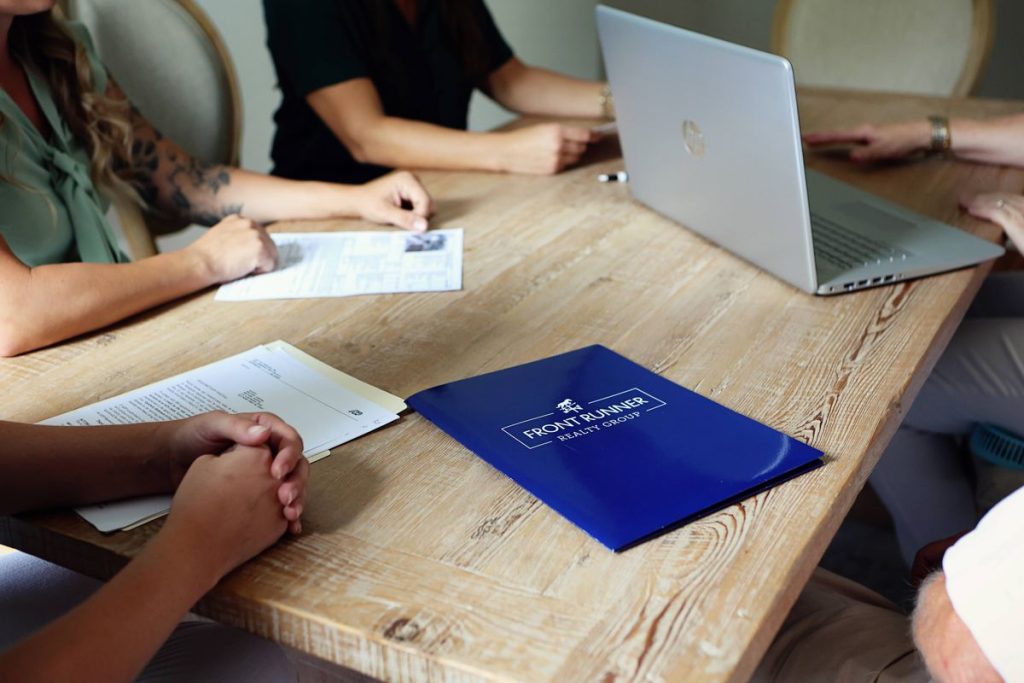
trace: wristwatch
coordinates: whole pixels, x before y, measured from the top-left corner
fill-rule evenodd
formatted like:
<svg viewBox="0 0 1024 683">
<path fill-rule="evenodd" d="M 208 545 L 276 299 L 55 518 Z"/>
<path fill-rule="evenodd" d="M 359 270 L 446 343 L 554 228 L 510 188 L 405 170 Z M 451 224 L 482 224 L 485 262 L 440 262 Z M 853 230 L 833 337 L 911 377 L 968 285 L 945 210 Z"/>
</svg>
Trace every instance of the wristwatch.
<svg viewBox="0 0 1024 683">
<path fill-rule="evenodd" d="M 939 115 L 932 115 L 928 117 L 931 126 L 931 134 L 930 151 L 937 153 L 947 153 L 951 148 L 951 138 L 949 121 L 948 117 Z"/>
</svg>

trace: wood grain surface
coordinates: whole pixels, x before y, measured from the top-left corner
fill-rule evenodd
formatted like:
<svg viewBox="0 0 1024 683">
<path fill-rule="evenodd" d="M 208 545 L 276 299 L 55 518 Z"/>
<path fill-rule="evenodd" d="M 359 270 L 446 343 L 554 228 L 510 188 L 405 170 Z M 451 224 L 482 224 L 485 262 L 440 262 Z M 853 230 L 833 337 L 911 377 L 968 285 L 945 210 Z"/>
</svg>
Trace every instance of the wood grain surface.
<svg viewBox="0 0 1024 683">
<path fill-rule="evenodd" d="M 613 145 L 607 144 L 584 166 L 554 178 L 430 172 L 421 175 L 438 202 L 437 227 L 465 227 L 464 290 L 460 292 L 272 302 L 221 303 L 209 291 L 65 344 L 0 363 L 4 420 L 35 421 L 114 395 L 279 338 L 350 374 L 401 396 L 435 385 L 599 342 L 693 390 L 825 450 L 827 466 L 619 555 L 611 553 L 416 414 L 352 443 L 314 466 L 302 537 L 284 541 L 227 577 L 197 608 L 202 613 L 377 678 L 393 681 L 741 681 L 749 677 L 988 271 L 983 267 L 831 298 L 807 296 L 630 200 L 627 186 L 596 183 L 595 174 L 622 168 Z M 967 218 L 956 206 L 960 192 L 1024 188 L 1022 172 L 934 159 L 867 170 L 827 156 L 809 155 L 808 164 L 925 213 L 994 239 L 995 227 Z M 161 523 L 104 537 L 71 513 L 55 512 L 0 519 L 0 541 L 94 576 L 108 577 L 151 538 Z M 991 114 L 1024 110 L 1022 103 L 918 98 L 816 91 L 800 95 L 804 129 L 941 113 Z M 358 222 L 278 224 L 280 230 L 352 229 Z"/>
</svg>

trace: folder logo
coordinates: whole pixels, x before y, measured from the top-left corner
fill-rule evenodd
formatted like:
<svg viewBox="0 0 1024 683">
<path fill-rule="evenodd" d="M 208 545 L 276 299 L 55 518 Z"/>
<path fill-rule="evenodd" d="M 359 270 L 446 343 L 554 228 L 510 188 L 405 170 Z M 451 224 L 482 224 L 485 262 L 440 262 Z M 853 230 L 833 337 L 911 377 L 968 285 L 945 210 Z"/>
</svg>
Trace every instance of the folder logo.
<svg viewBox="0 0 1024 683">
<path fill-rule="evenodd" d="M 557 409 L 561 411 L 564 414 L 570 414 L 582 412 L 582 408 L 575 402 L 571 399 L 565 399 L 556 405 Z"/>
<path fill-rule="evenodd" d="M 588 436 L 638 420 L 651 411 L 666 406 L 666 402 L 639 388 L 634 387 L 579 404 L 569 397 L 555 404 L 553 411 L 502 427 L 503 432 L 525 448 L 531 450 L 555 443 L 560 443 Z"/>
</svg>

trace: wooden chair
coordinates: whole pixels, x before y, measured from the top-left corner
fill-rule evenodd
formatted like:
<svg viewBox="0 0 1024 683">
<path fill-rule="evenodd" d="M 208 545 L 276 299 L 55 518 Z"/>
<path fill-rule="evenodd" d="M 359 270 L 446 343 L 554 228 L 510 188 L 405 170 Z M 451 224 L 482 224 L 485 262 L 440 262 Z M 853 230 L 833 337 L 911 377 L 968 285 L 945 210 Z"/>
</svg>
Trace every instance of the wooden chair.
<svg viewBox="0 0 1024 683">
<path fill-rule="evenodd" d="M 60 7 L 70 19 L 84 23 L 89 30 L 101 59 L 134 104 L 155 127 L 195 157 L 211 163 L 238 165 L 242 124 L 242 108 L 236 72 L 223 40 L 206 14 L 191 0 L 63 0 Z M 186 226 L 146 212 L 130 202 L 119 202 L 115 205 L 130 255 L 136 259 L 156 254 L 154 235 L 171 232 Z"/>
<path fill-rule="evenodd" d="M 780 0 L 775 12 L 772 42 L 773 51 L 786 57 L 793 63 L 796 79 L 799 85 L 913 93 L 941 96 L 965 96 L 973 90 L 987 62 L 991 50 L 994 24 L 993 0 Z"/>
</svg>

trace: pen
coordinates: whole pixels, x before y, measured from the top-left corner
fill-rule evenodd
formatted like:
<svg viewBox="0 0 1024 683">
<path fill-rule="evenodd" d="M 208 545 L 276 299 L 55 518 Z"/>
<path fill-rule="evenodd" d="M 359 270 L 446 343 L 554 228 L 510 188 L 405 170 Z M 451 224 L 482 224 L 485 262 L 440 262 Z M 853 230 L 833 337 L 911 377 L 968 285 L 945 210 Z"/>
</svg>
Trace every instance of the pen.
<svg viewBox="0 0 1024 683">
<path fill-rule="evenodd" d="M 628 182 L 629 177 L 627 171 L 618 171 L 620 172 L 609 174 L 600 174 L 597 176 L 597 180 L 602 183 L 615 182 Z"/>
</svg>

